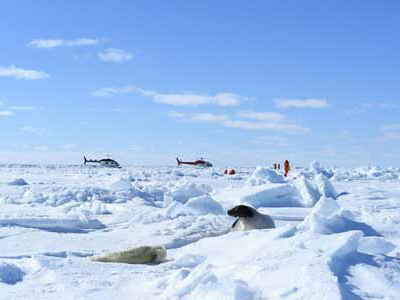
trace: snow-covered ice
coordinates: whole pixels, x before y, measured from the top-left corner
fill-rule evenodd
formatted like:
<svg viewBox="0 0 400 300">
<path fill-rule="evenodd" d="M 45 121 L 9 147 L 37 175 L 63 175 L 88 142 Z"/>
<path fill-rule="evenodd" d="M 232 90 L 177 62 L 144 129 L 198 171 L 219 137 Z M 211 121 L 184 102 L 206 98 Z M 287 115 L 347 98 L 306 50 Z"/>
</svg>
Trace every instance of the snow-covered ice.
<svg viewBox="0 0 400 300">
<path fill-rule="evenodd" d="M 400 299 L 400 168 L 363 167 L 348 169 L 338 167 L 326 168 L 313 161 L 308 168 L 291 170 L 288 177 L 283 177 L 281 171 L 262 166 L 255 168 L 235 168 L 235 176 L 225 176 L 217 168 L 201 169 L 186 167 L 129 167 L 114 169 L 78 166 L 42 166 L 0 165 L 0 299 L 237 299 L 319 299 Z M 93 262 L 88 257 L 132 248 L 145 245 L 163 245 L 167 250 L 167 260 L 161 264 L 138 265 Z M 236 232 L 229 232 L 234 219 L 226 215 L 227 210 L 238 204 L 250 205 L 272 216 L 278 228 Z"/>
</svg>

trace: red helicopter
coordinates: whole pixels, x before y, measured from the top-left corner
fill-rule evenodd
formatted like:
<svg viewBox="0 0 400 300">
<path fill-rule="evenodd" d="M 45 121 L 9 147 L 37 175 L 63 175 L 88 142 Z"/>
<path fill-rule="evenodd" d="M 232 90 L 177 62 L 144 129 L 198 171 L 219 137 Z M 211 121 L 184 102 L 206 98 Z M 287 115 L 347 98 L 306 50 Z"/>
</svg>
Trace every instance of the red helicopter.
<svg viewBox="0 0 400 300">
<path fill-rule="evenodd" d="M 178 159 L 180 158 L 176 158 L 178 165 L 178 166 L 182 164 L 191 165 L 202 167 L 211 167 L 213 166 L 210 162 L 206 161 L 202 158 L 198 160 L 191 162 L 185 162 Z"/>
</svg>

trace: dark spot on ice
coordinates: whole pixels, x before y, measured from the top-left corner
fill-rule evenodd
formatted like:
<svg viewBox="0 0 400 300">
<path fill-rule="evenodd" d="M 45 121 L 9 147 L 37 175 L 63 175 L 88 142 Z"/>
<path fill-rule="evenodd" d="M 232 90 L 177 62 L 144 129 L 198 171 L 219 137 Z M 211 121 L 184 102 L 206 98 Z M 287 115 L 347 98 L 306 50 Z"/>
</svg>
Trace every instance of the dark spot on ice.
<svg viewBox="0 0 400 300">
<path fill-rule="evenodd" d="M 20 268 L 15 265 L 10 263 L 0 262 L 0 282 L 7 284 L 13 285 L 21 281 L 22 281 L 23 277 L 25 274 Z"/>
<path fill-rule="evenodd" d="M 343 192 L 339 193 L 336 197 L 336 199 L 340 197 L 341 196 L 348 195 L 351 193 L 346 192 Z"/>
</svg>

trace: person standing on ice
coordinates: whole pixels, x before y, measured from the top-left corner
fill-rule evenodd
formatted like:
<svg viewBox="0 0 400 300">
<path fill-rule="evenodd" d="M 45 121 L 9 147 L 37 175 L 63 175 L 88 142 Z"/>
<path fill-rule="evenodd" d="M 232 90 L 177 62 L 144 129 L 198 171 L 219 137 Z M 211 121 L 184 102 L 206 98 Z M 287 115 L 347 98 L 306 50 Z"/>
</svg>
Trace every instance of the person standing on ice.
<svg viewBox="0 0 400 300">
<path fill-rule="evenodd" d="M 286 177 L 288 173 L 290 170 L 290 165 L 288 160 L 285 160 L 284 165 L 284 176 Z"/>
</svg>

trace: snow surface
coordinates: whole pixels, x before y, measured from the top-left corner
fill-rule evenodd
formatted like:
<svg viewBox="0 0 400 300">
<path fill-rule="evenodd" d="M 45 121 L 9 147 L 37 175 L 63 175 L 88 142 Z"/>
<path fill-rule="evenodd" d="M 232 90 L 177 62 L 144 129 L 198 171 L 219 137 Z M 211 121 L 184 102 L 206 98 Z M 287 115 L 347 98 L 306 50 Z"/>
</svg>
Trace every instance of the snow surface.
<svg viewBox="0 0 400 300">
<path fill-rule="evenodd" d="M 286 179 L 280 172 L 266 167 L 248 168 L 235 168 L 237 175 L 225 176 L 217 169 L 199 169 L 188 167 L 130 167 L 115 169 L 75 166 L 0 165 L 0 299 L 268 299 L 400 299 L 400 169 L 394 168 L 363 167 L 351 169 L 322 167 L 318 162 L 312 162 L 308 168 L 294 169 Z M 88 257 L 144 245 L 163 245 L 167 250 L 167 260 L 160 264 L 138 265 L 92 262 Z M 227 210 L 240 203 L 252 206 L 272 216 L 278 228 L 240 232 L 229 231 L 234 219 L 226 215 Z"/>
</svg>

